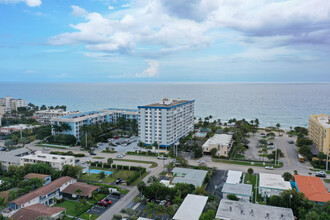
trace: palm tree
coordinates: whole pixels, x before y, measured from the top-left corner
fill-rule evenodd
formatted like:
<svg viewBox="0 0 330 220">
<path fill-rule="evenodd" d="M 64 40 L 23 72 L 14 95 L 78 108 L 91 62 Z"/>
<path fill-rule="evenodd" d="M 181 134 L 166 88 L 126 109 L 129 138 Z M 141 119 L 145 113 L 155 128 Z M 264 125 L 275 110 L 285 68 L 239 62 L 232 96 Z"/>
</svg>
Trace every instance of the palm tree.
<svg viewBox="0 0 330 220">
<path fill-rule="evenodd" d="M 82 190 L 78 188 L 78 189 L 75 190 L 75 194 L 79 195 L 78 196 L 79 199 L 82 192 Z"/>
<path fill-rule="evenodd" d="M 85 148 L 87 149 L 88 140 L 86 139 L 88 139 L 87 135 L 88 137 L 89 126 L 87 125 L 83 125 L 80 129 L 81 131 L 85 133 L 85 139 L 86 137 L 85 144 Z"/>
<path fill-rule="evenodd" d="M 61 130 L 64 131 L 68 131 L 72 130 L 71 126 L 69 124 L 65 123 L 60 123 Z"/>
<path fill-rule="evenodd" d="M 61 126 L 58 124 L 52 124 L 52 128 L 54 131 L 56 136 L 56 134 L 59 134 L 57 133 L 62 131 L 62 130 Z"/>
</svg>

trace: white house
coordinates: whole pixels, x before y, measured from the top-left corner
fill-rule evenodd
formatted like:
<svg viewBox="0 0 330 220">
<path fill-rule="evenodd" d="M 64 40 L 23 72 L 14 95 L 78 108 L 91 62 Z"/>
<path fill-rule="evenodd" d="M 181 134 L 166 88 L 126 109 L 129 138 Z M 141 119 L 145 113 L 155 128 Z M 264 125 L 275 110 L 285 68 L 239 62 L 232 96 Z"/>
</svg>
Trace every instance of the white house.
<svg viewBox="0 0 330 220">
<path fill-rule="evenodd" d="M 204 207 L 205 206 L 208 199 L 208 197 L 204 196 L 189 194 L 188 194 L 175 214 L 173 218 L 173 220 L 198 220 L 203 211 Z"/>
<path fill-rule="evenodd" d="M 259 184 L 259 194 L 261 194 L 263 196 L 269 196 L 276 195 L 280 195 L 281 192 L 285 190 L 289 190 L 291 189 L 291 185 L 289 181 L 284 181 L 283 177 L 281 175 L 275 174 L 264 173 L 260 173 L 259 176 L 260 177 Z"/>
<path fill-rule="evenodd" d="M 233 141 L 232 136 L 233 135 L 221 134 L 215 134 L 214 136 L 210 138 L 204 143 L 202 147 L 204 153 L 210 153 L 211 149 L 215 149 L 214 148 L 217 150 L 216 155 L 219 156 L 224 156 L 228 157 L 230 149 L 231 149 Z"/>
</svg>

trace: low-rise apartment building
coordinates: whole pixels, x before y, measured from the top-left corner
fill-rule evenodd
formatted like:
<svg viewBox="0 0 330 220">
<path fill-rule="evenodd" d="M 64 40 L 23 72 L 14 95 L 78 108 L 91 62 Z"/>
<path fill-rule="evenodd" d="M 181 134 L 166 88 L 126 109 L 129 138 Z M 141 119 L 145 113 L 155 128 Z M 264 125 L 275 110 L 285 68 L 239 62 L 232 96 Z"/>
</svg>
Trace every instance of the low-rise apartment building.
<svg viewBox="0 0 330 220">
<path fill-rule="evenodd" d="M 264 173 L 260 173 L 259 176 L 260 177 L 259 184 L 259 195 L 260 193 L 263 197 L 267 196 L 269 197 L 275 195 L 279 196 L 282 191 L 291 189 L 291 185 L 289 181 L 285 181 L 283 177 L 281 175 L 275 174 Z"/>
<path fill-rule="evenodd" d="M 164 98 L 161 102 L 142 106 L 138 106 L 139 112 L 139 140 L 147 145 L 151 145 L 156 141 L 160 147 L 168 147 L 172 145 L 177 142 L 181 138 L 187 136 L 194 128 L 194 100 L 183 100 L 177 99 Z"/>
<path fill-rule="evenodd" d="M 253 194 L 252 191 L 252 185 L 248 184 L 240 184 L 242 183 L 233 184 L 225 183 L 222 188 L 223 198 L 227 198 L 228 195 L 236 195 L 240 202 L 241 201 L 246 202 L 250 202 Z"/>
<path fill-rule="evenodd" d="M 45 125 L 51 123 L 51 119 L 59 117 L 68 116 L 66 115 L 71 115 L 79 113 L 79 111 L 65 111 L 61 109 L 48 109 L 46 110 L 36 111 L 34 115 L 35 119 L 40 123 Z"/>
<path fill-rule="evenodd" d="M 329 115 L 321 114 L 319 115 L 311 115 L 309 121 L 308 131 L 309 139 L 313 141 L 313 144 L 317 147 L 319 151 L 325 153 L 325 154 L 329 153 L 330 145 L 330 120 Z"/>
<path fill-rule="evenodd" d="M 180 183 L 192 184 L 193 185 L 196 187 L 201 187 L 203 184 L 206 176 L 208 172 L 204 170 L 191 169 L 187 168 L 183 168 L 175 167 L 172 171 L 172 173 L 174 177 L 172 181 L 173 184 Z"/>
<path fill-rule="evenodd" d="M 267 219 L 274 220 L 272 219 L 285 220 L 294 220 L 295 218 L 292 210 L 288 208 L 278 207 L 266 205 L 257 204 L 244 202 L 222 199 L 220 202 L 215 218 L 217 220 L 242 220 L 240 219 L 249 220 L 263 220 Z"/>
<path fill-rule="evenodd" d="M 8 170 L 8 167 L 12 165 L 19 166 L 20 164 L 20 158 L 23 156 L 30 154 L 30 150 L 26 148 L 17 148 L 19 149 L 12 150 L 7 152 L 3 151 L 0 152 L 0 159 L 1 165 L 3 170 Z"/>
<path fill-rule="evenodd" d="M 62 198 L 62 191 L 71 184 L 77 182 L 77 180 L 67 176 L 66 176 L 55 180 L 48 184 L 28 193 L 10 202 L 10 209 L 15 210 L 37 204 L 43 204 L 48 206 L 53 204 L 55 202 L 54 198 L 58 200 Z"/>
<path fill-rule="evenodd" d="M 202 147 L 204 153 L 210 153 L 211 149 L 215 149 L 214 148 L 217 150 L 216 155 L 219 156 L 223 156 L 228 157 L 229 155 L 230 150 L 232 146 L 233 140 L 232 135 L 222 134 L 215 134 L 214 136 L 210 138 L 204 143 Z"/>
<path fill-rule="evenodd" d="M 207 202 L 208 198 L 207 196 L 202 196 L 198 195 L 188 194 L 178 209 L 173 217 L 173 220 L 198 220 L 200 217 Z"/>
<path fill-rule="evenodd" d="M 21 157 L 20 160 L 20 165 L 23 166 L 26 164 L 28 164 L 43 163 L 48 164 L 53 168 L 57 170 L 62 170 L 63 166 L 66 165 L 70 165 L 74 166 L 75 165 L 75 161 L 73 156 L 66 156 L 51 154 L 42 153 L 41 151 L 36 151 L 35 153 Z"/>
<path fill-rule="evenodd" d="M 61 123 L 65 123 L 69 125 L 71 129 L 64 131 L 58 132 L 62 134 L 67 134 L 75 136 L 79 140 L 85 134 L 82 128 L 84 125 L 88 125 L 107 122 L 110 123 L 117 123 L 118 119 L 122 117 L 126 120 L 134 120 L 138 121 L 138 110 L 130 109 L 118 109 L 111 108 L 98 111 L 94 111 L 86 112 L 70 115 L 60 117 L 51 119 L 51 124 L 53 125 L 55 124 L 60 125 Z M 55 135 L 55 130 L 53 129 L 51 134 Z"/>
</svg>

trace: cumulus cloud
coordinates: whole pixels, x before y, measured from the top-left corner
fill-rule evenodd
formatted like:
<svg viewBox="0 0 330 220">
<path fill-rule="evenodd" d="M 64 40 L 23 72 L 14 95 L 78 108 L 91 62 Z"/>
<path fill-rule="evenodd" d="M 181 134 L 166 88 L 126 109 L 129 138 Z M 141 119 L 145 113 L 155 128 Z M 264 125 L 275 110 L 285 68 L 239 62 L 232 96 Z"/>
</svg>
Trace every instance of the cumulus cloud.
<svg viewBox="0 0 330 220">
<path fill-rule="evenodd" d="M 109 5 L 108 8 L 109 10 L 113 10 L 115 8 L 113 6 Z"/>
<path fill-rule="evenodd" d="M 144 70 L 141 74 L 136 74 L 136 77 L 143 78 L 151 78 L 158 77 L 159 63 L 158 61 L 153 60 L 149 60 L 148 63 L 149 67 Z"/>
<path fill-rule="evenodd" d="M 86 10 L 78 6 L 74 5 L 70 6 L 72 7 L 72 11 L 71 15 L 80 17 L 81 16 L 86 16 L 88 13 Z"/>
<path fill-rule="evenodd" d="M 50 38 L 49 42 L 55 45 L 78 44 L 85 45 L 86 49 L 93 51 L 128 54 L 145 57 L 149 59 L 158 59 L 157 57 L 166 56 L 182 52 L 200 50 L 208 47 L 217 42 L 226 41 L 244 48 L 255 47 L 261 49 L 281 48 L 287 46 L 294 50 L 305 49 L 311 47 L 323 50 L 325 46 L 330 52 L 330 21 L 329 17 L 330 1 L 326 0 L 285 0 L 281 1 L 273 0 L 239 0 L 225 1 L 203 0 L 161 0 L 157 1 L 149 0 L 136 0 L 131 6 L 106 16 L 95 12 L 89 13 L 84 10 L 85 22 L 70 25 L 74 31 L 57 35 Z"/>
<path fill-rule="evenodd" d="M 129 4 L 124 4 L 120 6 L 123 8 L 127 8 L 132 6 Z"/>
<path fill-rule="evenodd" d="M 43 3 L 42 2 L 41 0 L 0 0 L 0 3 L 11 4 L 15 4 L 20 2 L 24 2 L 30 7 L 34 7 L 39 6 Z"/>
</svg>

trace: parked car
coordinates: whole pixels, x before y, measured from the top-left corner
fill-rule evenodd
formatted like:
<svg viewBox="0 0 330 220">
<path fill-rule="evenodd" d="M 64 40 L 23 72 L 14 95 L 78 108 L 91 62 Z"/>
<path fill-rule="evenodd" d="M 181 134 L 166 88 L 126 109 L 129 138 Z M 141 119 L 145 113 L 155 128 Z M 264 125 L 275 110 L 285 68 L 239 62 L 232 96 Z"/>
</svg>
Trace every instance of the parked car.
<svg viewBox="0 0 330 220">
<path fill-rule="evenodd" d="M 110 204 L 111 206 L 112 202 L 109 198 L 106 198 L 101 200 L 102 202 L 106 202 L 109 206 Z"/>
<path fill-rule="evenodd" d="M 97 205 L 107 207 L 109 204 L 106 202 L 102 200 L 100 201 L 99 202 L 98 200 Z"/>
<path fill-rule="evenodd" d="M 118 198 L 122 197 L 121 196 L 120 192 L 116 191 L 115 192 L 111 192 L 111 195 L 116 197 Z"/>
<path fill-rule="evenodd" d="M 323 171 L 317 171 L 315 174 L 316 177 L 326 177 L 326 173 Z"/>
<path fill-rule="evenodd" d="M 290 140 L 292 141 L 288 141 L 289 144 L 294 144 L 294 141 Z"/>
<path fill-rule="evenodd" d="M 123 154 L 120 154 L 116 155 L 116 158 L 123 158 L 125 156 Z"/>
<path fill-rule="evenodd" d="M 266 166 L 265 169 L 272 170 L 274 169 L 273 166 Z"/>
<path fill-rule="evenodd" d="M 157 158 L 161 160 L 166 160 L 168 158 L 165 156 L 161 155 L 160 154 Z"/>
<path fill-rule="evenodd" d="M 96 155 L 96 153 L 92 151 L 89 151 L 89 154 L 92 155 Z"/>
<path fill-rule="evenodd" d="M 172 205 L 172 201 L 171 203 L 170 201 L 166 203 L 165 207 L 167 207 Z"/>
<path fill-rule="evenodd" d="M 117 184 L 119 184 L 123 182 L 124 181 L 120 178 L 119 178 L 114 182 Z"/>
<path fill-rule="evenodd" d="M 164 207 L 167 203 L 167 201 L 165 200 L 161 200 L 163 201 L 160 201 L 159 205 L 164 205 Z"/>
<path fill-rule="evenodd" d="M 265 133 L 260 133 L 261 136 L 265 136 Z"/>
<path fill-rule="evenodd" d="M 273 142 L 269 142 L 266 144 L 270 145 L 274 145 L 274 143 Z"/>
<path fill-rule="evenodd" d="M 5 147 L 1 147 L 0 150 L 1 151 L 6 151 L 6 148 Z"/>
<path fill-rule="evenodd" d="M 79 159 L 75 159 L 75 163 L 77 163 L 81 161 Z"/>
<path fill-rule="evenodd" d="M 47 147 L 44 147 L 43 150 L 48 151 L 51 149 Z"/>
<path fill-rule="evenodd" d="M 202 159 L 200 159 L 196 162 L 201 163 L 206 163 L 206 161 Z"/>
</svg>

